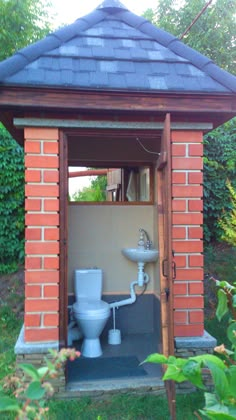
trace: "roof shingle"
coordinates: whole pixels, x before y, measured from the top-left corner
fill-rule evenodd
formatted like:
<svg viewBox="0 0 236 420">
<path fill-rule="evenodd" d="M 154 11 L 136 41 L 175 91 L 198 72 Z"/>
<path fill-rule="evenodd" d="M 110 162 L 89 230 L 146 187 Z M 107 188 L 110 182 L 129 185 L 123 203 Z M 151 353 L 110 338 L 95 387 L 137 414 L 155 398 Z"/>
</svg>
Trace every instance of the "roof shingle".
<svg viewBox="0 0 236 420">
<path fill-rule="evenodd" d="M 93 12 L 77 20 L 73 23 L 49 35 L 44 39 L 19 51 L 12 57 L 0 63 L 0 84 L 4 85 L 58 87 L 78 89 L 103 89 L 184 92 L 198 92 L 229 93 L 236 92 L 236 77 L 224 71 L 218 67 L 208 58 L 187 46 L 170 34 L 154 26 L 143 18 L 135 15 L 129 11 L 117 0 L 106 0 Z"/>
</svg>

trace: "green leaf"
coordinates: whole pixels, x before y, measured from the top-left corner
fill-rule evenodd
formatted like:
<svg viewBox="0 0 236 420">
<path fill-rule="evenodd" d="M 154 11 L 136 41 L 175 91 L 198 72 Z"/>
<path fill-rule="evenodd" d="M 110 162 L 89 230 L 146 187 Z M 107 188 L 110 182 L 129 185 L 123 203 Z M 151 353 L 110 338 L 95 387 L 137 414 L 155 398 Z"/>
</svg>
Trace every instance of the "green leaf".
<svg viewBox="0 0 236 420">
<path fill-rule="evenodd" d="M 0 402 L 0 412 L 7 411 L 18 411 L 20 407 L 19 406 L 17 402 L 18 401 L 6 396 L 2 397 L 1 395 Z"/>
<path fill-rule="evenodd" d="M 225 413 L 221 413 L 210 410 L 199 410 L 200 413 L 205 416 L 207 415 L 207 419 L 208 418 L 212 420 L 235 420 L 235 416 L 233 416 L 229 414 Z"/>
<path fill-rule="evenodd" d="M 220 322 L 223 317 L 228 311 L 227 299 L 227 295 L 225 293 L 222 289 L 219 289 L 218 292 L 217 297 L 218 295 L 218 303 L 216 313 L 217 318 Z"/>
<path fill-rule="evenodd" d="M 233 345 L 236 345 L 236 322 L 233 322 L 228 326 L 227 331 L 227 336 L 229 340 L 230 340 Z"/>
<path fill-rule="evenodd" d="M 37 370 L 38 374 L 41 379 L 49 370 L 48 367 L 42 367 L 38 369 Z"/>
<path fill-rule="evenodd" d="M 236 306 L 236 294 L 234 295 L 233 296 L 232 303 L 235 308 Z"/>
<path fill-rule="evenodd" d="M 193 384 L 198 387 L 202 389 L 205 389 L 205 387 L 202 381 L 202 375 L 201 368 L 199 363 L 193 360 L 188 360 L 186 364 L 183 367 L 183 373 L 186 378 Z"/>
<path fill-rule="evenodd" d="M 19 365 L 22 370 L 31 377 L 36 380 L 40 379 L 37 369 L 31 364 L 21 364 Z"/>
<path fill-rule="evenodd" d="M 35 381 L 30 383 L 25 393 L 26 397 L 32 400 L 38 400 L 42 398 L 45 394 L 46 390 L 44 389 L 39 381 Z"/>
<path fill-rule="evenodd" d="M 169 364 L 164 375 L 162 379 L 165 380 L 174 380 L 174 381 L 179 383 L 188 380 L 182 372 L 182 368 L 180 368 L 176 365 L 172 364 Z"/>
<path fill-rule="evenodd" d="M 228 374 L 229 385 L 230 395 L 235 397 L 236 393 L 236 365 L 231 365 L 229 369 Z"/>
<path fill-rule="evenodd" d="M 206 363 L 211 373 L 215 389 L 215 391 L 217 395 L 221 401 L 227 398 L 230 393 L 229 384 L 225 372 L 214 363 L 208 360 Z"/>
<path fill-rule="evenodd" d="M 218 357 L 214 355 L 210 354 L 203 354 L 205 355 L 200 355 L 189 358 L 189 360 L 194 360 L 200 362 L 204 365 L 207 365 L 207 362 L 210 362 L 214 364 L 218 367 L 223 370 L 226 370 L 226 367 L 223 361 Z"/>
<path fill-rule="evenodd" d="M 167 358 L 162 354 L 156 353 L 152 353 L 154 354 L 150 354 L 141 364 L 149 362 L 147 363 L 149 363 L 166 364 L 167 362 Z"/>
</svg>

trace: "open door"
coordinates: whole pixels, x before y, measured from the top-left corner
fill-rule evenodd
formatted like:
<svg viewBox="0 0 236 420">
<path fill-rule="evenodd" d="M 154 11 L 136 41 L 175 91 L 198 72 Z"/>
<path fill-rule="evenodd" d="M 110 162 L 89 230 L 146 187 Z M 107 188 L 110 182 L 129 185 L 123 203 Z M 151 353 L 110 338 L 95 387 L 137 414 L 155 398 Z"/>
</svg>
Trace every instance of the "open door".
<svg viewBox="0 0 236 420">
<path fill-rule="evenodd" d="M 162 352 L 165 356 L 174 355 L 174 331 L 173 308 L 173 279 L 175 275 L 175 264 L 173 260 L 172 239 L 172 198 L 171 175 L 171 154 L 170 131 L 170 114 L 167 113 L 161 140 L 161 151 L 157 163 L 157 191 L 158 213 L 158 227 L 159 245 L 160 267 L 160 290 L 161 312 L 162 347 Z M 165 381 L 165 384 L 171 418 L 171 420 L 176 420 L 175 387 L 175 383 L 172 381 Z"/>
<path fill-rule="evenodd" d="M 67 225 L 68 227 L 68 143 L 66 134 L 61 131 L 59 138 L 60 144 L 59 142 L 60 182 L 60 186 L 59 190 L 60 198 L 59 202 L 60 208 L 60 215 L 59 219 L 60 225 L 60 266 L 59 268 L 60 272 L 59 279 L 60 277 L 59 288 L 59 344 L 60 348 L 67 347 L 67 334 L 68 316 L 67 311 L 68 301 L 67 303 L 68 295 L 68 278 L 68 243 L 67 245 L 68 230 Z"/>
</svg>

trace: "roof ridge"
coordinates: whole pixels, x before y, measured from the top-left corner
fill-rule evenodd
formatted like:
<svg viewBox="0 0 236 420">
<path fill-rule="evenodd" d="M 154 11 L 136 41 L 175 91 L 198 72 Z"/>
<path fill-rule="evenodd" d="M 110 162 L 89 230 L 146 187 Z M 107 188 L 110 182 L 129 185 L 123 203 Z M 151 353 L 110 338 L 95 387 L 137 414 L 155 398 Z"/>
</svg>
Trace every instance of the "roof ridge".
<svg viewBox="0 0 236 420">
<path fill-rule="evenodd" d="M 103 20 L 107 15 L 107 11 L 100 9 L 96 9 L 96 10 L 78 19 L 71 24 L 61 28 L 49 34 L 44 38 L 29 45 L 17 51 L 16 51 L 14 55 L 0 62 L 0 79 L 3 80 L 7 76 L 12 76 L 23 68 L 28 64 L 37 59 L 40 55 L 60 46 L 62 42 L 65 42 L 84 31 L 88 29 L 92 26 Z"/>
<path fill-rule="evenodd" d="M 193 49 L 178 39 L 178 38 L 162 29 L 156 27 L 150 22 L 142 17 L 136 15 L 129 11 L 125 11 L 120 13 L 120 17 L 123 22 L 130 24 L 131 20 L 136 29 L 138 29 L 145 34 L 150 36 L 159 43 L 168 48 L 173 52 L 178 55 L 188 60 L 192 64 L 201 70 L 204 71 L 215 80 L 222 85 L 233 92 L 236 92 L 236 77 L 227 71 L 222 69 L 218 66 L 208 57 Z"/>
</svg>

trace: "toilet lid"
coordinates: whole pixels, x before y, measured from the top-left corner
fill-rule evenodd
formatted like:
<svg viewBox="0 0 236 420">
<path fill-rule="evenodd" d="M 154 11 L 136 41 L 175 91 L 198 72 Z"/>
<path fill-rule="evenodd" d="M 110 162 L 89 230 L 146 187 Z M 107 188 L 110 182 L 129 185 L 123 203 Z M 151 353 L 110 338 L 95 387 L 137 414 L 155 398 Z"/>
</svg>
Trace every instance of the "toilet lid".
<svg viewBox="0 0 236 420">
<path fill-rule="evenodd" d="M 73 311 L 79 314 L 84 314 L 97 315 L 109 312 L 110 308 L 108 303 L 101 300 L 99 301 L 92 301 L 82 300 L 84 301 L 76 302 L 73 306 Z"/>
</svg>

